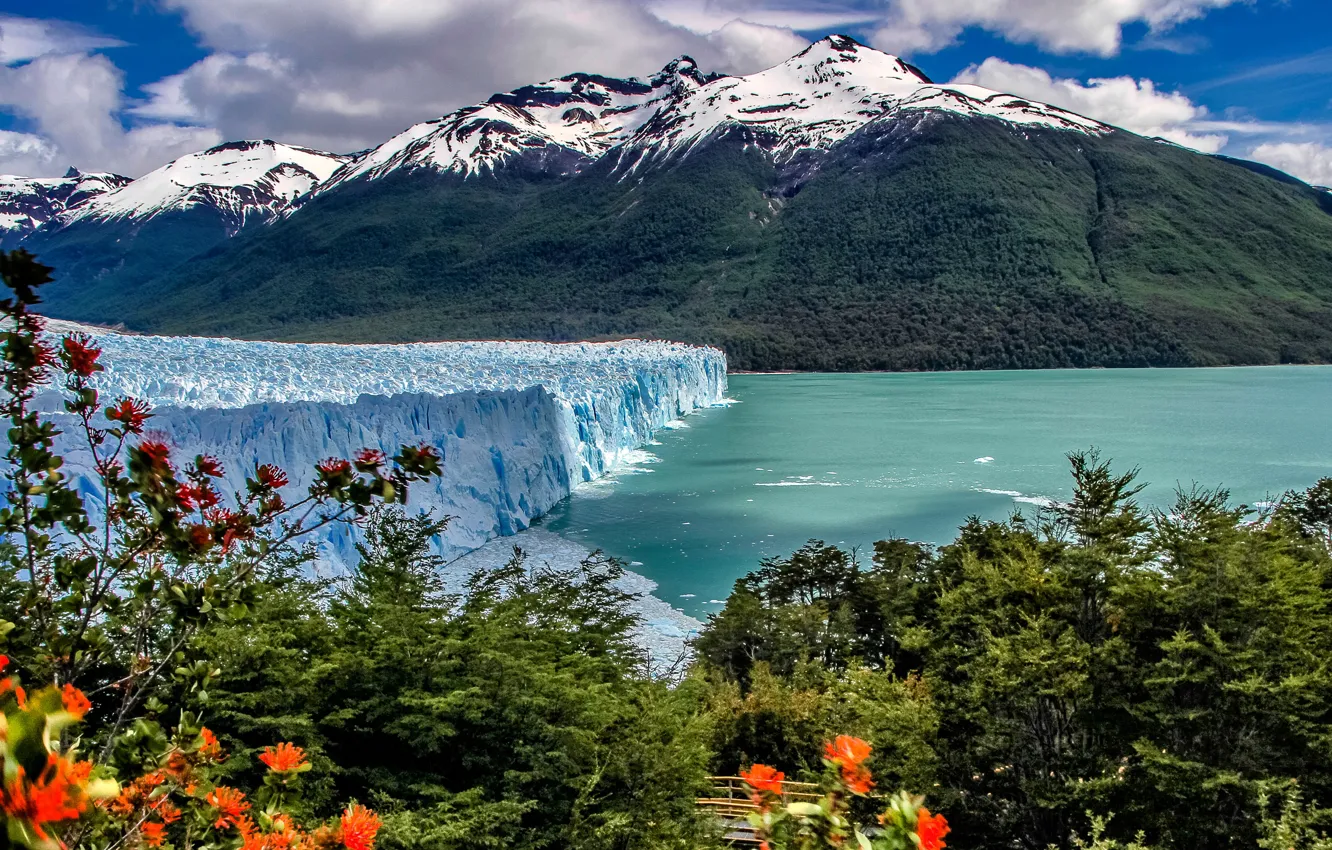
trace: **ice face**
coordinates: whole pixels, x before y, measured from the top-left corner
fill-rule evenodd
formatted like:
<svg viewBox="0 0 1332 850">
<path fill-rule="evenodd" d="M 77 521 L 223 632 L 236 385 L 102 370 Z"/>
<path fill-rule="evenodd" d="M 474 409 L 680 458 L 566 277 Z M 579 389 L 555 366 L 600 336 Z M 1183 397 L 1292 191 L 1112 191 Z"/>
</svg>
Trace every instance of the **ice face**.
<svg viewBox="0 0 1332 850">
<path fill-rule="evenodd" d="M 726 387 L 726 362 L 720 350 L 669 343 L 636 341 L 568 344 L 477 342 L 365 345 L 296 344 L 126 335 L 51 320 L 50 332 L 86 331 L 103 348 L 106 371 L 95 378 L 106 402 L 125 395 L 149 400 L 157 412 L 149 427 L 168 435 L 179 459 L 209 453 L 224 461 L 229 492 L 243 488 L 245 475 L 258 463 L 276 463 L 287 470 L 298 488 L 310 483 L 314 463 L 328 456 L 347 457 L 362 446 L 394 452 L 402 444 L 430 443 L 443 453 L 445 475 L 412 490 L 409 508 L 455 517 L 439 546 L 445 556 L 461 555 L 496 537 L 520 532 L 582 482 L 598 479 L 651 440 L 653 431 L 698 409 L 722 403 Z M 88 454 L 73 441 L 63 448 L 84 492 L 94 493 Z M 322 539 L 321 550 L 335 564 L 352 554 L 353 534 L 344 528 Z M 48 391 L 37 403 L 50 413 L 61 410 L 59 395 Z"/>
</svg>

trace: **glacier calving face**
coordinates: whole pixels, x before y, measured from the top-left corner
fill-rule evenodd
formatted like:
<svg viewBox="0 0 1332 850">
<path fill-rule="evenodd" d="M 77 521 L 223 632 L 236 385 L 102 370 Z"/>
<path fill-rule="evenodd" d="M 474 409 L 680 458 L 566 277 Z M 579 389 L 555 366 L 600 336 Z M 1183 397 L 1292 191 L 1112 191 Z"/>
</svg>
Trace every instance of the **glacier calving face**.
<svg viewBox="0 0 1332 850">
<path fill-rule="evenodd" d="M 669 421 L 724 401 L 727 363 L 720 350 L 669 343 L 637 341 L 565 344 L 478 342 L 366 345 L 295 344 L 127 335 L 51 320 L 51 333 L 86 332 L 102 347 L 105 370 L 95 380 L 106 401 L 125 395 L 148 400 L 156 410 L 150 428 L 167 434 L 181 459 L 211 453 L 225 462 L 228 490 L 243 489 L 245 473 L 261 462 L 285 467 L 298 488 L 310 483 L 313 465 L 326 456 L 349 456 L 362 446 L 393 452 L 402 444 L 430 443 L 444 455 L 444 477 L 412 489 L 410 508 L 456 517 L 440 544 L 445 556 L 461 555 L 495 537 L 520 532 L 582 482 L 594 480 L 617 466 Z M 346 528 L 321 541 L 328 556 L 337 561 L 350 554 L 353 538 Z M 63 447 L 72 470 L 89 469 L 87 454 L 72 443 Z M 37 399 L 46 411 L 60 411 L 59 397 L 52 390 Z M 83 476 L 79 487 L 93 493 L 91 480 Z"/>
</svg>

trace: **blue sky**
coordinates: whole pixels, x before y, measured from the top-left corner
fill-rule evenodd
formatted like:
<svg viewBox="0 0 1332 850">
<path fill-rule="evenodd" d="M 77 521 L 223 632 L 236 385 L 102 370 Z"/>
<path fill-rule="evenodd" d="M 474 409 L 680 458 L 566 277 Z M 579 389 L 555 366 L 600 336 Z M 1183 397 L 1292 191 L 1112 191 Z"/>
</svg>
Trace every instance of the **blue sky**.
<svg viewBox="0 0 1332 850">
<path fill-rule="evenodd" d="M 267 137 L 334 150 L 356 150 L 379 142 L 408 125 L 485 98 L 489 93 L 578 70 L 620 75 L 651 73 L 675 55 L 690 53 L 706 68 L 745 74 L 776 63 L 828 32 L 848 32 L 866 43 L 907 57 L 940 82 L 959 79 L 1058 104 L 1102 120 L 1208 151 L 1262 159 L 1315 183 L 1332 183 L 1332 3 L 1327 0 L 375 0 L 47 0 L 0 0 L 0 172 L 59 174 L 69 165 L 138 175 L 179 155 L 226 139 Z"/>
</svg>

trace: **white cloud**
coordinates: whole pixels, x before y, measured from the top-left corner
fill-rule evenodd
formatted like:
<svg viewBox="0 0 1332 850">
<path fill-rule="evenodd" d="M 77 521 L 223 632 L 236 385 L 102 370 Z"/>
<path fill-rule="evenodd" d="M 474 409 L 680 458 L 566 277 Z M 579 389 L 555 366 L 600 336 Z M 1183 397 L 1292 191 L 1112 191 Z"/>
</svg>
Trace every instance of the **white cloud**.
<svg viewBox="0 0 1332 850">
<path fill-rule="evenodd" d="M 993 57 L 962 72 L 954 82 L 975 84 L 1056 105 L 1146 136 L 1164 138 L 1206 153 L 1220 153 L 1267 163 L 1315 185 L 1332 186 L 1332 146 L 1308 139 L 1325 139 L 1332 135 L 1332 125 L 1261 121 L 1228 111 L 1224 117 L 1213 117 L 1208 110 L 1181 93 L 1160 91 L 1151 80 L 1123 77 L 1083 81 L 1053 77 L 1042 69 L 1010 63 Z"/>
<path fill-rule="evenodd" d="M 1332 146 L 1314 142 L 1272 142 L 1258 145 L 1250 153 L 1251 158 L 1278 168 L 1315 185 L 1332 187 Z"/>
<path fill-rule="evenodd" d="M 905 54 L 934 52 L 953 43 L 966 27 L 980 27 L 1015 42 L 1033 43 L 1055 53 L 1090 52 L 1109 57 L 1121 51 L 1124 26 L 1133 23 L 1145 23 L 1155 35 L 1165 32 L 1181 23 L 1204 16 L 1208 11 L 1247 0 L 890 0 L 886 17 L 872 36 L 872 43 L 881 49 Z"/>
<path fill-rule="evenodd" d="M 123 74 L 107 57 L 99 55 L 47 53 L 17 66 L 0 66 L 0 108 L 16 115 L 30 124 L 32 132 L 12 133 L 0 141 L 0 170 L 37 176 L 62 173 L 70 164 L 86 169 L 110 170 L 137 176 L 181 154 L 220 142 L 217 132 L 208 128 L 154 125 L 126 129 L 119 116 L 123 106 Z"/>
<path fill-rule="evenodd" d="M 736 68 L 763 69 L 787 60 L 809 45 L 809 41 L 789 29 L 757 24 L 737 19 L 729 22 L 708 36 L 709 41 L 719 49 L 727 67 Z"/>
<path fill-rule="evenodd" d="M 0 130 L 0 171 L 6 172 L 22 176 L 37 174 L 48 174 L 57 162 L 56 150 L 41 137 L 31 134 Z"/>
<path fill-rule="evenodd" d="M 646 7 L 659 18 L 698 33 L 712 33 L 737 20 L 781 29 L 798 30 L 824 30 L 842 27 L 854 27 L 875 22 L 883 16 L 882 8 L 867 9 L 853 5 L 819 2 L 765 2 L 761 0 L 649 0 Z"/>
<path fill-rule="evenodd" d="M 182 12 L 186 24 L 213 53 L 181 73 L 148 87 L 149 101 L 134 111 L 143 118 L 190 121 L 218 127 L 229 138 L 267 136 L 326 149 L 348 151 L 377 144 L 409 125 L 488 98 L 493 93 L 578 71 L 621 76 L 651 74 L 682 53 L 694 56 L 704 69 L 748 73 L 787 59 L 808 43 L 786 26 L 722 14 L 697 31 L 660 18 L 641 0 L 290 0 L 163 0 L 165 7 Z"/>
<path fill-rule="evenodd" d="M 1011 63 L 992 57 L 979 65 L 968 68 L 959 75 L 955 82 L 970 83 L 1052 104 L 1149 137 L 1159 137 L 1205 152 L 1213 153 L 1221 150 L 1229 140 L 1226 134 L 1206 131 L 1215 125 L 1208 121 L 1208 110 L 1179 92 L 1161 92 L 1151 80 L 1126 77 L 1091 79 L 1085 83 L 1074 79 L 1055 78 L 1042 69 Z"/>
<path fill-rule="evenodd" d="M 113 47 L 124 46 L 119 40 L 100 35 L 73 24 L 64 21 L 26 18 L 10 15 L 0 15 L 0 65 L 9 65 L 51 54 L 78 53 Z"/>
</svg>

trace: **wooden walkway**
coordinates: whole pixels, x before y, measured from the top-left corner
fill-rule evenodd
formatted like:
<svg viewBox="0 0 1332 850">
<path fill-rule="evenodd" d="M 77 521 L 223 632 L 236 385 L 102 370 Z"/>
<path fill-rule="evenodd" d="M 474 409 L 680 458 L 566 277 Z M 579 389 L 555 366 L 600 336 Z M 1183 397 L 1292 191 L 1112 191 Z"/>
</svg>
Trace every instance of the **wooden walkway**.
<svg viewBox="0 0 1332 850">
<path fill-rule="evenodd" d="M 712 786 L 709 797 L 698 798 L 697 804 L 700 809 L 710 812 L 721 822 L 725 831 L 724 839 L 731 844 L 758 845 L 759 840 L 747 818 L 758 810 L 743 779 L 737 776 L 709 777 Z M 814 802 L 821 797 L 816 783 L 783 782 L 783 802 L 788 803 L 798 801 Z"/>
</svg>

